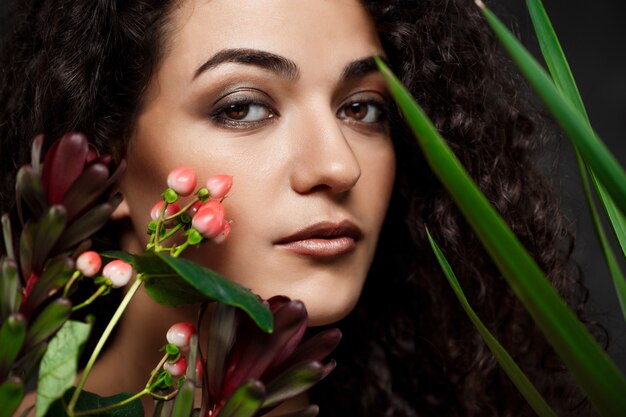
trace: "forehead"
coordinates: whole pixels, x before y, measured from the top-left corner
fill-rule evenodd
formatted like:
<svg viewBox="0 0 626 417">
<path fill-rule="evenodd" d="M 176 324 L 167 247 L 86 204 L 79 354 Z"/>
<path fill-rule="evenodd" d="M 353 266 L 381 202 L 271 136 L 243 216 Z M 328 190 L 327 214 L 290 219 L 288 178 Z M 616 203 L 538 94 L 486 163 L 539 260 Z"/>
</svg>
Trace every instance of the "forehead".
<svg viewBox="0 0 626 417">
<path fill-rule="evenodd" d="M 359 0 L 185 0 L 172 12 L 163 62 L 165 66 L 177 68 L 178 75 L 192 78 L 195 71 L 211 56 L 223 49 L 238 48 L 257 49 L 288 57 L 296 63 L 304 74 L 324 66 L 326 70 L 343 68 L 346 62 L 382 51 L 374 26 Z"/>
</svg>

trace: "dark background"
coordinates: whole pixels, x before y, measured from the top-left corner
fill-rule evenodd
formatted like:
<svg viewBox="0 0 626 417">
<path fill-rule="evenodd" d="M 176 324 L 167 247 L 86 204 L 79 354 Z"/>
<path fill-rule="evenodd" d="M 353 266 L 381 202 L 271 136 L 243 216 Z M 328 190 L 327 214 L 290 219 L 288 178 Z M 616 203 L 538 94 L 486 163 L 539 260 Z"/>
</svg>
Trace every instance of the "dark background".
<svg viewBox="0 0 626 417">
<path fill-rule="evenodd" d="M 624 23 L 624 4 L 617 0 L 586 1 L 582 0 L 543 0 L 568 58 L 594 128 L 624 167 L 626 164 L 626 145 L 624 135 L 626 127 L 626 27 Z M 601 323 L 608 329 L 610 338 L 609 353 L 626 373 L 626 324 L 620 310 L 613 286 L 587 212 L 571 147 L 566 139 L 561 139 L 558 148 L 546 159 L 553 174 L 554 183 L 561 195 L 563 209 L 576 229 L 577 245 L 575 256 L 582 268 L 585 282 L 590 290 L 588 317 Z M 526 46 L 539 57 L 539 50 L 532 30 L 532 26 L 523 0 L 496 1 L 485 0 L 518 34 Z M 0 35 L 8 30 L 11 17 L 10 0 L 0 0 Z M 626 272 L 626 264 L 622 262 L 622 268 Z M 615 244 L 616 254 L 621 253 Z"/>
</svg>

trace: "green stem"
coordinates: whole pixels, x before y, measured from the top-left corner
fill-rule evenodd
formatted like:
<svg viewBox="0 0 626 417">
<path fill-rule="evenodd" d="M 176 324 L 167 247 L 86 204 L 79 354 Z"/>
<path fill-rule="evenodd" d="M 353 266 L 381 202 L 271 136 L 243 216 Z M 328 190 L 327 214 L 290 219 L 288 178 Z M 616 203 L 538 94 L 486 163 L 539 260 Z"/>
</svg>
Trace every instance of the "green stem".
<svg viewBox="0 0 626 417">
<path fill-rule="evenodd" d="M 141 274 L 138 274 L 137 278 L 118 307 L 95 347 L 82 375 L 77 387 L 72 396 L 67 410 L 70 417 L 74 416 L 74 410 L 79 396 L 84 386 L 88 376 L 98 357 L 102 349 L 132 298 L 143 282 Z"/>
<path fill-rule="evenodd" d="M 67 298 L 71 287 L 77 279 L 81 276 L 81 272 L 78 270 L 76 270 L 66 284 L 64 288 L 63 295 L 64 298 Z"/>
<path fill-rule="evenodd" d="M 73 307 L 72 312 L 89 305 L 108 288 L 108 285 L 104 284 L 106 285 L 101 285 L 98 289 L 92 296 L 82 303 Z"/>
<path fill-rule="evenodd" d="M 190 244 L 188 240 L 187 241 L 183 243 L 183 244 L 177 247 L 171 255 L 173 257 L 178 257 Z"/>
<path fill-rule="evenodd" d="M 164 218 L 164 221 L 168 221 L 177 217 L 184 213 L 189 209 L 196 203 L 201 200 L 198 196 L 197 198 L 196 198 L 186 205 L 176 213 L 168 217 Z"/>
<path fill-rule="evenodd" d="M 161 237 L 161 240 L 164 241 L 166 240 L 172 236 L 185 225 L 183 223 L 179 223 L 167 233 Z"/>
<path fill-rule="evenodd" d="M 147 389 L 149 389 L 151 384 L 153 383 L 154 377 L 155 377 L 170 355 L 166 353 L 159 362 L 157 366 L 152 370 L 151 375 L 145 387 Z"/>
<path fill-rule="evenodd" d="M 85 416 L 102 412 L 110 410 L 115 408 L 120 407 L 133 401 L 141 397 L 142 396 L 150 393 L 146 388 L 136 394 L 117 403 L 94 409 L 82 411 L 73 414 L 74 417 Z"/>
</svg>

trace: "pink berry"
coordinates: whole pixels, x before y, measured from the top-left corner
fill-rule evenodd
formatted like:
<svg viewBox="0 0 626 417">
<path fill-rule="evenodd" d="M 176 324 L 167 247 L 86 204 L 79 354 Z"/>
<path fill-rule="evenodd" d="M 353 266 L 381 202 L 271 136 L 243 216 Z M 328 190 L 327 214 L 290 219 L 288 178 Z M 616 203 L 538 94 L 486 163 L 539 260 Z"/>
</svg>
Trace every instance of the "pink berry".
<svg viewBox="0 0 626 417">
<path fill-rule="evenodd" d="M 87 277 L 91 277 L 97 274 L 101 267 L 102 262 L 101 258 L 97 252 L 93 251 L 86 251 L 79 256 L 76 261 L 76 268 L 81 272 L 83 276 Z"/>
<path fill-rule="evenodd" d="M 169 343 L 173 344 L 182 349 L 188 347 L 191 336 L 196 333 L 195 327 L 192 323 L 188 322 L 179 322 L 172 325 L 169 329 L 166 335 L 166 338 Z"/>
<path fill-rule="evenodd" d="M 167 183 L 169 187 L 173 189 L 177 193 L 182 196 L 187 196 L 193 193 L 195 189 L 197 182 L 197 176 L 193 169 L 188 167 L 178 167 L 170 172 L 167 178 Z"/>
<path fill-rule="evenodd" d="M 200 201 L 198 201 L 192 205 L 187 211 L 187 214 L 191 217 L 193 217 L 203 205 L 204 204 Z"/>
<path fill-rule="evenodd" d="M 178 360 L 174 363 L 166 362 L 164 363 L 163 368 L 167 371 L 174 377 L 182 376 L 186 372 L 187 366 L 186 360 L 184 356 L 180 356 Z"/>
<path fill-rule="evenodd" d="M 192 222 L 192 226 L 203 236 L 210 239 L 215 237 L 222 232 L 224 220 L 224 210 L 222 205 L 220 202 L 213 200 L 214 201 L 209 201 L 202 206 L 194 216 Z"/>
<path fill-rule="evenodd" d="M 232 176 L 227 175 L 223 174 L 219 174 L 213 176 L 208 179 L 206 183 L 206 187 L 209 191 L 210 198 L 217 199 L 223 199 L 230 190 L 232 186 Z"/>
<path fill-rule="evenodd" d="M 227 240 L 230 234 L 231 230 L 230 223 L 226 220 L 224 219 L 222 226 L 222 230 L 218 235 L 213 238 L 213 241 L 218 244 L 219 244 Z"/>
<path fill-rule="evenodd" d="M 157 220 L 159 216 L 163 206 L 165 202 L 161 200 L 155 204 L 152 208 L 150 212 L 151 219 L 155 221 Z M 174 215 L 180 211 L 180 207 L 177 202 L 168 204 L 165 210 L 164 218 Z M 173 224 L 173 219 L 164 223 L 167 227 Z"/>
<path fill-rule="evenodd" d="M 115 260 L 108 263 L 104 268 L 102 274 L 103 276 L 111 281 L 113 288 L 118 288 L 126 285 L 129 281 L 133 274 L 133 270 L 130 264 L 124 261 L 120 260 Z"/>
</svg>

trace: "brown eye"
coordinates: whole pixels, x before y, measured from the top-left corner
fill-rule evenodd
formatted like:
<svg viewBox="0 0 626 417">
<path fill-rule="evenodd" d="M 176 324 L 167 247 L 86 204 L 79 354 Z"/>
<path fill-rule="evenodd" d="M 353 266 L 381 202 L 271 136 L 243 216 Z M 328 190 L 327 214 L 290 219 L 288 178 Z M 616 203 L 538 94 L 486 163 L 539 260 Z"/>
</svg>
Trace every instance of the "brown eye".
<svg viewBox="0 0 626 417">
<path fill-rule="evenodd" d="M 383 122 L 385 117 L 384 105 L 385 104 L 371 101 L 354 101 L 356 102 L 349 103 L 341 107 L 337 115 L 341 119 L 346 119 L 367 124 L 374 124 Z"/>
<path fill-rule="evenodd" d="M 357 120 L 361 120 L 367 116 L 368 110 L 368 105 L 361 103 L 352 103 L 345 108 L 345 116 Z"/>
<path fill-rule="evenodd" d="M 235 104 L 228 107 L 224 112 L 227 117 L 234 120 L 242 120 L 247 116 L 250 109 L 249 105 L 245 104 Z"/>
</svg>

